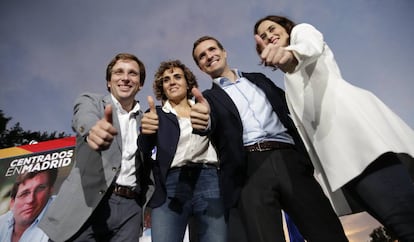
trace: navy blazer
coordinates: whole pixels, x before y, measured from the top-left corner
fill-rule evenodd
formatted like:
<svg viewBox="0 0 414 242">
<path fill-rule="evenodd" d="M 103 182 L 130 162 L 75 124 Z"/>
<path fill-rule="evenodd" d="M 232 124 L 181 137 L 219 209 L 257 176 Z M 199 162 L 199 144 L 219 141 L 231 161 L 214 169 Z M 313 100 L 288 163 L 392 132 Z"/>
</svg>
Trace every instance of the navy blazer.
<svg viewBox="0 0 414 242">
<path fill-rule="evenodd" d="M 209 134 L 212 142 L 218 153 L 220 164 L 220 184 L 224 202 L 225 208 L 228 209 L 235 206 L 239 198 L 242 187 L 246 178 L 246 153 L 243 142 L 243 125 L 238 112 L 237 108 L 228 94 L 214 82 L 212 88 L 204 91 L 203 94 L 208 101 L 211 109 L 211 130 Z M 306 150 L 293 122 L 289 116 L 289 112 L 285 97 L 285 92 L 264 75 L 260 73 L 242 73 L 243 76 L 256 85 L 263 91 L 271 104 L 273 109 L 294 140 L 296 149 L 308 157 Z M 307 159 L 309 168 L 313 169 L 310 159 Z"/>
<path fill-rule="evenodd" d="M 165 113 L 160 106 L 156 107 L 159 123 L 158 133 L 149 135 L 140 134 L 138 138 L 138 147 L 141 152 L 143 152 L 144 157 L 147 161 L 150 160 L 152 164 L 152 169 L 155 182 L 155 191 L 147 206 L 154 208 L 163 204 L 166 199 L 166 190 L 165 183 L 168 171 L 175 155 L 180 135 L 180 129 L 178 121 L 176 117 L 173 113 Z M 157 146 L 156 159 L 152 161 L 152 149 Z"/>
</svg>

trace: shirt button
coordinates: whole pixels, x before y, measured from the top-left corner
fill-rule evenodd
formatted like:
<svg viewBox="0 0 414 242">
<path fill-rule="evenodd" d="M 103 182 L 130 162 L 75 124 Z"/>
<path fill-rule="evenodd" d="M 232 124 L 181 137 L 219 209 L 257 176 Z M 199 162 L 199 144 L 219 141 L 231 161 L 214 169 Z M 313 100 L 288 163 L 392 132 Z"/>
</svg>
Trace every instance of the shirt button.
<svg viewBox="0 0 414 242">
<path fill-rule="evenodd" d="M 114 167 L 112 169 L 113 172 L 116 172 L 118 170 L 116 169 L 118 168 Z"/>
</svg>

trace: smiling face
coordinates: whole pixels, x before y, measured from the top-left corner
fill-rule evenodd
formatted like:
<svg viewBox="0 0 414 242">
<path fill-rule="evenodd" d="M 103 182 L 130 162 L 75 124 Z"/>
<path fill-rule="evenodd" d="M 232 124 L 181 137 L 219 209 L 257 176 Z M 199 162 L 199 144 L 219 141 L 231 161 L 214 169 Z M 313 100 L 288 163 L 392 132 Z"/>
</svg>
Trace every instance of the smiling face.
<svg viewBox="0 0 414 242">
<path fill-rule="evenodd" d="M 227 55 L 226 51 L 220 48 L 215 40 L 210 39 L 200 42 L 194 49 L 193 56 L 197 63 L 201 71 L 202 71 L 209 75 L 213 78 L 220 77 L 227 68 Z"/>
<path fill-rule="evenodd" d="M 165 70 L 163 74 L 162 75 L 163 91 L 165 95 L 170 102 L 177 103 L 187 99 L 187 94 L 188 86 L 187 81 L 185 78 L 184 71 L 180 68 L 175 67 L 170 69 Z"/>
<path fill-rule="evenodd" d="M 47 172 L 42 172 L 31 178 L 26 180 L 19 185 L 17 191 L 15 198 L 12 198 L 11 203 L 11 209 L 14 215 L 15 223 L 19 226 L 29 226 L 40 213 L 46 204 L 48 200 L 52 194 L 53 189 L 49 183 L 49 177 Z"/>
<path fill-rule="evenodd" d="M 140 80 L 140 73 L 139 66 L 137 62 L 132 60 L 121 60 L 123 59 L 117 61 L 113 67 L 112 67 L 110 79 L 107 83 L 107 85 L 112 95 L 120 102 L 122 106 L 130 104 L 134 102 L 135 96 L 142 87 Z"/>
<path fill-rule="evenodd" d="M 287 46 L 289 43 L 289 35 L 284 27 L 275 22 L 269 20 L 265 20 L 259 24 L 257 28 L 257 33 L 264 41 L 266 45 L 270 43 L 279 45 L 280 46 Z"/>
</svg>

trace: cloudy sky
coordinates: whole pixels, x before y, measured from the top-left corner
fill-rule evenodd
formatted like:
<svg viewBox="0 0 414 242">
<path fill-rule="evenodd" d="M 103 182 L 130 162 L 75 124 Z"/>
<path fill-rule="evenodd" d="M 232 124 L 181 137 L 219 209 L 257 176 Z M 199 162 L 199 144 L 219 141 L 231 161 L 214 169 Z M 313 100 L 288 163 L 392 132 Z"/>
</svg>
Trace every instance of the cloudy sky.
<svg viewBox="0 0 414 242">
<path fill-rule="evenodd" d="M 413 93 L 414 89 L 413 66 L 414 49 L 412 45 L 414 36 L 413 18 L 414 0 L 346 0 L 255 0 L 180 0 L 173 1 L 149 0 L 73 0 L 69 1 L 41 0 L 1 0 L 0 5 L 0 108 L 7 117 L 12 117 L 10 124 L 18 122 L 25 129 L 36 131 L 64 131 L 69 134 L 73 134 L 71 127 L 72 106 L 76 96 L 85 91 L 105 93 L 105 68 L 111 58 L 119 52 L 135 53 L 146 64 L 148 77 L 144 88 L 138 95 L 144 110 L 148 107 L 144 97 L 152 94 L 151 84 L 154 72 L 162 60 L 179 59 L 189 66 L 198 77 L 202 89 L 210 87 L 211 81 L 206 75 L 200 72 L 193 62 L 191 52 L 193 42 L 202 35 L 211 35 L 220 39 L 228 53 L 230 64 L 244 71 L 260 71 L 272 78 L 278 85 L 283 86 L 282 75 L 278 72 L 272 72 L 258 65 L 259 61 L 254 49 L 253 26 L 258 19 L 269 14 L 279 14 L 287 16 L 298 22 L 307 22 L 316 26 L 324 35 L 326 41 L 333 50 L 344 77 L 353 84 L 372 91 L 413 128 L 414 122 Z"/>
</svg>

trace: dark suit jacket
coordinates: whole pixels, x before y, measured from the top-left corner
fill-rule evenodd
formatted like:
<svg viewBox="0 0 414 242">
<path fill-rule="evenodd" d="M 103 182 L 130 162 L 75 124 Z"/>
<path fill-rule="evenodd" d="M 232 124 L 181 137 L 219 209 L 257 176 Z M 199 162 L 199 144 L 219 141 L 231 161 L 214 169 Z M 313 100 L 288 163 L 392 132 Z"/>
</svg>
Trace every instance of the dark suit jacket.
<svg viewBox="0 0 414 242">
<path fill-rule="evenodd" d="M 176 117 L 173 113 L 165 113 L 159 105 L 156 109 L 158 115 L 159 123 L 158 133 L 151 135 L 146 135 L 140 134 L 138 138 L 138 148 L 143 154 L 146 160 L 152 160 L 152 167 L 155 183 L 155 191 L 148 205 L 153 208 L 160 206 L 166 201 L 166 192 L 165 183 L 168 171 L 175 155 L 180 134 L 180 129 L 178 121 Z M 152 151 L 155 146 L 157 147 L 156 157 L 155 161 L 151 159 Z"/>
<path fill-rule="evenodd" d="M 220 162 L 220 184 L 225 206 L 228 209 L 235 206 L 239 198 L 240 192 L 245 180 L 246 172 L 246 154 L 243 143 L 243 126 L 236 106 L 226 92 L 214 82 L 212 88 L 203 92 L 204 97 L 208 100 L 211 108 L 211 130 L 209 134 L 212 142 L 217 150 Z M 274 111 L 293 138 L 296 145 L 296 149 L 307 156 L 307 152 L 291 118 L 290 119 L 284 91 L 278 87 L 269 79 L 264 75 L 260 73 L 242 73 L 243 76 L 256 85 L 263 91 L 271 104 Z M 312 166 L 310 160 L 307 165 Z"/>
</svg>

